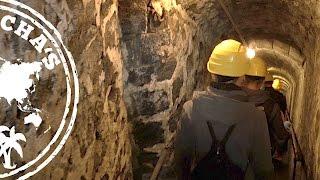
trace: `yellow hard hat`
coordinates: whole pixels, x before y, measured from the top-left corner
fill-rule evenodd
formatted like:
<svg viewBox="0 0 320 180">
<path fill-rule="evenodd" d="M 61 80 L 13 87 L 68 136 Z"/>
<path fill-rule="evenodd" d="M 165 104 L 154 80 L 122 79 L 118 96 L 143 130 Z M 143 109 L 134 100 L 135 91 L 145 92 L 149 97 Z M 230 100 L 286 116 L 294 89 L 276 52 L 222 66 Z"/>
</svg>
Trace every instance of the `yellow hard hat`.
<svg viewBox="0 0 320 180">
<path fill-rule="evenodd" d="M 250 59 L 250 67 L 247 73 L 245 74 L 247 75 L 261 77 L 266 77 L 267 73 L 267 66 L 263 59 L 262 59 L 258 57 L 253 57 L 255 58 Z"/>
<path fill-rule="evenodd" d="M 207 64 L 207 68 L 210 73 L 226 76 L 233 77 L 239 77 L 245 75 L 249 68 L 249 59 L 246 55 L 245 49 L 241 44 L 240 42 L 233 40 L 229 39 L 222 42 L 215 47 Z"/>
<path fill-rule="evenodd" d="M 273 82 L 272 87 L 277 90 L 279 90 L 281 88 L 281 84 L 279 79 L 275 79 Z"/>
<path fill-rule="evenodd" d="M 273 76 L 269 73 L 268 72 L 265 78 L 265 82 L 272 81 L 273 81 Z"/>
</svg>

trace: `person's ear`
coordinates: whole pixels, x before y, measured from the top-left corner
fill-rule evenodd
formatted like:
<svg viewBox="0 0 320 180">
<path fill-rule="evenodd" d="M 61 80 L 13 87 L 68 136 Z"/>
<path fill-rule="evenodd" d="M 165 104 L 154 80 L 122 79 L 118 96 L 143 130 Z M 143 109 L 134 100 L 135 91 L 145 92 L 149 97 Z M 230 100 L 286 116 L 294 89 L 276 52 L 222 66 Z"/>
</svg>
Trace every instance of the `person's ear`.
<svg viewBox="0 0 320 180">
<path fill-rule="evenodd" d="M 237 78 L 235 84 L 239 86 L 244 86 L 245 84 L 245 76 L 240 76 L 242 77 Z"/>
</svg>

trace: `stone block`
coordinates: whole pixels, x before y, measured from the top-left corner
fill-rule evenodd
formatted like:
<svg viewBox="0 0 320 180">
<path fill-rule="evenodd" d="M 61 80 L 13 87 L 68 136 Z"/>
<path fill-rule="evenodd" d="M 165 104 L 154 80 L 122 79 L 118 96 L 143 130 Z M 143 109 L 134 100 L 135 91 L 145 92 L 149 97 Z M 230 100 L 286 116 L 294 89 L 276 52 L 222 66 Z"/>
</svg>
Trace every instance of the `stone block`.
<svg viewBox="0 0 320 180">
<path fill-rule="evenodd" d="M 144 32 L 145 31 L 146 23 L 147 23 L 145 15 L 146 7 L 146 1 L 133 2 L 131 1 L 124 0 L 120 0 L 119 3 L 119 14 L 120 23 L 123 35 L 132 34 L 140 34 Z"/>
<path fill-rule="evenodd" d="M 134 93 L 131 95 L 132 107 L 133 109 L 131 113 L 129 110 L 129 116 L 130 114 L 132 118 L 137 117 L 140 115 L 145 116 L 151 116 L 157 113 L 162 112 L 169 108 L 168 94 L 164 91 L 163 90 L 155 91 L 142 90 Z"/>
<path fill-rule="evenodd" d="M 157 74 L 157 80 L 159 81 L 168 80 L 166 79 L 171 79 L 172 76 L 175 70 L 177 63 L 176 61 L 168 61 L 170 62 L 162 63 L 160 64 L 158 68 L 156 68 Z"/>
<path fill-rule="evenodd" d="M 154 70 L 155 69 L 151 66 L 145 66 L 147 67 L 143 67 L 135 69 L 134 69 L 130 71 L 129 72 L 128 82 L 131 83 L 136 86 L 143 86 L 145 84 L 149 83 L 151 80 L 151 76 Z"/>
</svg>

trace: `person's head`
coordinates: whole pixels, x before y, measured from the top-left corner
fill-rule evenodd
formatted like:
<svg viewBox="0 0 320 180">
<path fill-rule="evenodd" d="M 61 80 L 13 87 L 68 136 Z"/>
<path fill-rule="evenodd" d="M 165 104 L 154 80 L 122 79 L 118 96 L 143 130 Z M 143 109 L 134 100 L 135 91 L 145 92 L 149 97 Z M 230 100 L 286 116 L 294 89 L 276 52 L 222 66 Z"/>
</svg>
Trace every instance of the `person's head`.
<svg viewBox="0 0 320 180">
<path fill-rule="evenodd" d="M 212 78 L 213 82 L 220 83 L 232 83 L 240 87 L 241 86 L 243 85 L 244 80 L 244 76 L 238 77 L 233 77 L 220 75 L 216 74 L 212 74 Z"/>
<path fill-rule="evenodd" d="M 262 86 L 264 81 L 267 74 L 267 66 L 263 59 L 259 58 L 260 57 L 255 57 L 250 60 L 250 66 L 248 72 L 246 72 L 245 79 L 243 85 L 245 87 L 252 90 L 257 90 L 261 89 Z"/>
<path fill-rule="evenodd" d="M 265 78 L 264 77 L 252 76 L 246 75 L 245 78 L 243 85 L 245 87 L 248 89 L 254 90 L 258 90 L 261 89 L 262 85 L 263 87 L 264 80 Z"/>
<path fill-rule="evenodd" d="M 273 82 L 273 78 L 271 74 L 269 73 L 268 73 L 265 79 L 264 86 L 265 87 L 272 87 Z"/>
<path fill-rule="evenodd" d="M 249 68 L 249 60 L 245 53 L 245 49 L 240 42 L 233 40 L 225 40 L 216 46 L 213 51 L 211 55 L 207 64 L 207 70 L 214 76 L 212 76 L 215 82 L 224 83 L 233 83 L 239 86 L 241 86 L 245 74 Z"/>
</svg>

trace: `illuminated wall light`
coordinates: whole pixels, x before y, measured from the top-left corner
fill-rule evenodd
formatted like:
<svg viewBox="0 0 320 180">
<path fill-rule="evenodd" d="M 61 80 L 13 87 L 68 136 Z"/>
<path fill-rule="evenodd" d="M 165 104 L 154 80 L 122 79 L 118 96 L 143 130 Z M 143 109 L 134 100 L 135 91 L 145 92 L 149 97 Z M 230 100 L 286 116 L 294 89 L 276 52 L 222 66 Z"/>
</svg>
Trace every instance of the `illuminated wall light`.
<svg viewBox="0 0 320 180">
<path fill-rule="evenodd" d="M 255 50 L 251 48 L 247 48 L 246 54 L 248 58 L 252 59 L 253 58 L 254 58 L 256 54 Z"/>
</svg>

